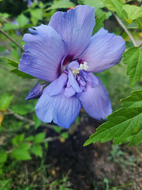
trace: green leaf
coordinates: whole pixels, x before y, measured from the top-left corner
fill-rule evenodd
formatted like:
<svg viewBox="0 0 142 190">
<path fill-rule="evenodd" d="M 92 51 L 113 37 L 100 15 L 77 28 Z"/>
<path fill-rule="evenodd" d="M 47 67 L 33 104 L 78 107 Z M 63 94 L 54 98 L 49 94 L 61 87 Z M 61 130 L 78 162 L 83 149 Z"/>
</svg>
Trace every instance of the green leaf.
<svg viewBox="0 0 142 190">
<path fill-rule="evenodd" d="M 89 5 L 95 8 L 95 12 L 99 9 L 104 7 L 103 1 L 101 0 L 82 0 L 83 4 Z"/>
<path fill-rule="evenodd" d="M 117 13 L 119 17 L 122 17 L 121 13 L 122 9 L 122 8 L 124 5 L 124 3 L 120 0 L 107 0 L 103 1 L 105 7 L 106 7 L 110 10 Z"/>
<path fill-rule="evenodd" d="M 124 17 L 128 24 L 129 24 L 134 20 L 140 18 L 138 17 L 142 17 L 142 7 L 140 7 L 132 5 L 124 5 L 123 8 L 122 13 Z"/>
<path fill-rule="evenodd" d="M 59 126 L 53 126 L 54 131 L 58 133 L 61 133 L 61 130 Z"/>
<path fill-rule="evenodd" d="M 93 34 L 97 33 L 103 26 L 104 28 L 104 23 L 103 23 L 105 19 L 105 12 L 101 17 L 97 17 L 96 22 L 96 24 L 93 30 Z"/>
<path fill-rule="evenodd" d="M 41 143 L 45 137 L 47 135 L 45 134 L 47 133 L 43 132 L 38 134 L 35 136 L 34 142 L 37 143 Z"/>
<path fill-rule="evenodd" d="M 34 141 L 34 136 L 33 137 L 32 135 L 28 137 L 24 140 L 29 141 Z"/>
<path fill-rule="evenodd" d="M 0 151 L 0 163 L 2 163 L 6 162 L 7 158 L 7 153 L 4 151 Z"/>
<path fill-rule="evenodd" d="M 77 0 L 78 4 L 80 5 L 84 5 L 83 0 Z"/>
<path fill-rule="evenodd" d="M 18 145 L 19 144 L 24 140 L 25 134 L 23 133 L 24 134 L 16 135 L 12 140 L 13 145 Z"/>
<path fill-rule="evenodd" d="M 17 69 L 14 69 L 9 72 L 11 72 L 17 74 L 17 76 L 19 76 L 23 78 L 33 79 L 36 78 L 32 76 L 21 71 Z"/>
<path fill-rule="evenodd" d="M 27 17 L 23 14 L 20 14 L 17 18 L 16 20 L 18 23 L 20 27 L 21 28 L 25 26 L 29 21 Z"/>
<path fill-rule="evenodd" d="M 0 110 L 6 109 L 10 104 L 14 97 L 15 96 L 10 96 L 6 93 L 5 93 L 1 95 L 0 98 Z"/>
<path fill-rule="evenodd" d="M 17 68 L 18 68 L 18 65 L 19 63 L 15 61 L 5 57 L 1 57 L 6 60 L 7 63 Z"/>
<path fill-rule="evenodd" d="M 19 29 L 19 26 L 17 25 L 15 25 L 11 23 L 5 23 L 3 27 L 4 32 L 5 31 L 10 30 L 14 30 Z"/>
<path fill-rule="evenodd" d="M 68 133 L 64 132 L 62 134 L 61 132 L 61 136 L 65 139 L 68 139 L 69 137 Z"/>
<path fill-rule="evenodd" d="M 41 21 L 43 17 L 43 13 L 41 9 L 34 9 L 30 10 L 31 17 L 31 21 L 32 21 L 35 26 L 40 19 Z"/>
<path fill-rule="evenodd" d="M 33 146 L 31 150 L 31 152 L 37 156 L 42 157 L 43 153 L 42 148 L 42 146 L 38 144 L 37 144 L 33 145 Z"/>
<path fill-rule="evenodd" d="M 136 82 L 141 78 L 142 74 L 142 49 L 139 49 L 139 47 L 132 47 L 123 54 L 123 60 L 124 64 L 127 64 L 127 74 L 130 78 L 129 85 L 131 86 L 135 85 Z"/>
<path fill-rule="evenodd" d="M 137 21 L 137 23 L 140 29 L 142 30 L 142 18 L 138 18 Z"/>
<path fill-rule="evenodd" d="M 46 11 L 53 9 L 57 9 L 66 8 L 67 9 L 71 7 L 75 7 L 75 4 L 69 1 L 59 1 L 57 2 L 52 4 L 51 7 L 47 8 Z"/>
<path fill-rule="evenodd" d="M 85 146 L 93 142 L 94 143 L 100 140 L 101 143 L 114 139 L 113 142 L 115 144 L 120 144 L 124 143 L 129 142 L 129 146 L 133 145 L 134 146 L 139 145 L 137 144 L 142 143 L 142 95 L 142 90 L 138 90 L 134 92 L 130 96 L 122 100 L 122 106 L 126 106 L 125 107 L 120 109 L 113 113 L 109 116 L 107 118 L 108 121 L 100 126 L 97 130 L 97 132 L 90 137 L 84 144 Z"/>
<path fill-rule="evenodd" d="M 6 47 L 4 46 L 0 46 L 0 52 L 2 52 L 6 50 Z"/>
<path fill-rule="evenodd" d="M 37 129 L 41 124 L 42 123 L 40 119 L 39 121 L 39 119 L 35 113 L 33 115 L 33 119 L 35 123 L 35 129 Z"/>
<path fill-rule="evenodd" d="M 16 113 L 22 115 L 24 115 L 28 113 L 29 111 L 29 109 L 24 105 L 17 105 L 19 104 L 15 105 L 17 104 L 13 105 L 11 109 Z"/>
</svg>

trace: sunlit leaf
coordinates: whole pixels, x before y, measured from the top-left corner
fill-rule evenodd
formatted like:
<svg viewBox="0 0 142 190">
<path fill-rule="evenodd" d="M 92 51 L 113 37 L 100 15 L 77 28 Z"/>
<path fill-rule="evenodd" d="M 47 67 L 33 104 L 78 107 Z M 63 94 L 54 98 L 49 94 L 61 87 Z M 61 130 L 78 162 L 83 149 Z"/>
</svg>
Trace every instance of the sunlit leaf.
<svg viewBox="0 0 142 190">
<path fill-rule="evenodd" d="M 13 30 L 21 28 L 20 27 L 20 26 L 12 24 L 13 23 L 5 23 L 3 27 L 3 31 L 9 30 Z"/>
<path fill-rule="evenodd" d="M 17 20 L 19 27 L 20 25 L 20 28 L 24 27 L 29 21 L 29 20 L 24 14 L 21 14 L 17 17 L 16 22 Z"/>
<path fill-rule="evenodd" d="M 90 6 L 95 8 L 95 12 L 96 11 L 99 9 L 104 7 L 103 1 L 101 0 L 82 0 L 83 2 L 83 4 L 90 5 Z"/>
<path fill-rule="evenodd" d="M 10 104 L 14 97 L 15 96 L 10 96 L 6 93 L 5 93 L 1 95 L 0 98 L 0 110 L 6 109 Z"/>
<path fill-rule="evenodd" d="M 105 12 L 101 17 L 97 17 L 96 22 L 96 24 L 93 30 L 93 34 L 97 33 L 103 26 L 104 28 L 104 23 L 103 23 L 105 19 Z"/>
<path fill-rule="evenodd" d="M 93 142 L 94 143 L 98 141 L 103 142 L 101 143 L 109 141 L 113 139 L 113 143 L 116 144 L 120 144 L 124 143 L 129 142 L 129 146 L 133 145 L 134 146 L 139 145 L 137 144 L 142 143 L 142 95 L 142 90 L 139 90 L 134 92 L 130 96 L 126 98 L 121 101 L 123 106 L 125 106 L 125 107 L 120 109 L 113 113 L 109 116 L 107 118 L 108 121 L 100 126 L 97 130 L 97 132 L 90 137 L 85 143 L 84 145 L 87 145 Z"/>
<path fill-rule="evenodd" d="M 57 9 L 66 8 L 67 9 L 71 7 L 75 7 L 76 5 L 73 3 L 69 1 L 59 1 L 57 2 L 52 4 L 51 7 L 47 8 L 47 11 L 53 9 Z"/>
<path fill-rule="evenodd" d="M 33 145 L 33 146 L 31 150 L 31 152 L 37 156 L 42 157 L 43 151 L 42 150 L 42 146 L 38 144 L 37 144 Z"/>
<path fill-rule="evenodd" d="M 45 137 L 46 135 L 46 133 L 44 132 L 37 134 L 34 139 L 34 142 L 37 143 L 41 143 Z"/>
<path fill-rule="evenodd" d="M 30 147 L 31 146 L 27 143 L 25 143 L 21 144 L 18 148 L 15 149 L 11 152 L 12 156 L 18 160 L 27 160 L 31 159 L 31 158 L 30 154 L 28 150 Z"/>
<path fill-rule="evenodd" d="M 129 85 L 131 86 L 135 85 L 136 82 L 141 78 L 142 74 L 142 49 L 141 49 L 138 47 L 132 47 L 123 54 L 123 61 L 126 65 L 127 63 L 127 74 L 130 78 Z"/>
</svg>

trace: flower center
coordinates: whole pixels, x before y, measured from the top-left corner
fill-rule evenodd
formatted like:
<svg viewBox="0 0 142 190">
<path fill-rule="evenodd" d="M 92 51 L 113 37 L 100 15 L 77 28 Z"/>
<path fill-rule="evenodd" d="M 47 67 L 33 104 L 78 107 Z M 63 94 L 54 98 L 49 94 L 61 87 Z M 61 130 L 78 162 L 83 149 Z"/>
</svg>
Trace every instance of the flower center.
<svg viewBox="0 0 142 190">
<path fill-rule="evenodd" d="M 84 62 L 84 64 L 80 64 L 80 67 L 76 69 L 71 69 L 72 72 L 75 77 L 77 74 L 79 74 L 80 70 L 86 70 L 86 72 L 89 66 L 88 67 L 87 62 Z"/>
</svg>

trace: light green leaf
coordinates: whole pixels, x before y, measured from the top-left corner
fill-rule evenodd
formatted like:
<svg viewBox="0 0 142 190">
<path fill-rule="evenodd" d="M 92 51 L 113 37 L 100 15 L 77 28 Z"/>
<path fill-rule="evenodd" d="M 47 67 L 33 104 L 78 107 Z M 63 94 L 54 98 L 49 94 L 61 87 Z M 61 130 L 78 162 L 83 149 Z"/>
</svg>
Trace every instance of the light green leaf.
<svg viewBox="0 0 142 190">
<path fill-rule="evenodd" d="M 16 135 L 12 140 L 13 145 L 18 145 L 24 140 L 25 134 L 23 133 L 24 134 Z"/>
<path fill-rule="evenodd" d="M 93 34 L 97 33 L 103 26 L 104 28 L 104 23 L 103 23 L 105 19 L 105 12 L 101 17 L 97 17 L 96 22 L 96 24 L 93 30 Z"/>
<path fill-rule="evenodd" d="M 37 129 L 41 124 L 42 123 L 40 119 L 39 121 L 39 119 L 35 113 L 33 115 L 33 119 L 35 123 L 35 129 Z"/>
<path fill-rule="evenodd" d="M 22 150 L 18 148 L 16 149 L 14 149 L 11 154 L 12 154 L 12 156 L 18 160 L 30 160 L 31 158 L 30 153 L 26 150 Z"/>
<path fill-rule="evenodd" d="M 142 30 L 142 18 L 138 18 L 137 21 L 137 23 L 140 29 Z"/>
<path fill-rule="evenodd" d="M 10 96 L 6 93 L 5 93 L 1 95 L 0 98 L 0 110 L 6 109 L 10 104 L 14 97 L 15 96 Z"/>
<path fill-rule="evenodd" d="M 45 137 L 47 135 L 45 134 L 47 133 L 43 132 L 38 134 L 35 136 L 34 142 L 37 143 L 41 143 Z"/>
<path fill-rule="evenodd" d="M 114 12 L 116 12 L 119 17 L 122 17 L 121 13 L 122 9 L 122 8 L 124 5 L 124 3 L 120 0 L 106 0 L 104 1 L 103 2 L 105 7 L 106 7 L 110 10 Z"/>
<path fill-rule="evenodd" d="M 19 104 L 15 105 L 17 104 L 13 105 L 11 109 L 16 113 L 22 115 L 24 115 L 28 113 L 29 111 L 29 109 L 24 105 L 17 105 Z"/>
<path fill-rule="evenodd" d="M 33 146 L 31 150 L 31 152 L 37 156 L 42 157 L 43 151 L 42 150 L 42 146 L 38 144 L 37 144 L 33 145 Z"/>
<path fill-rule="evenodd" d="M 83 5 L 83 3 L 84 5 L 83 0 L 77 0 L 78 4 Z"/>
<path fill-rule="evenodd" d="M 69 137 L 68 133 L 64 132 L 62 134 L 61 132 L 61 136 L 65 139 L 68 139 Z"/>
<path fill-rule="evenodd" d="M 61 128 L 58 126 L 53 126 L 54 131 L 58 133 L 61 133 Z"/>
<path fill-rule="evenodd" d="M 0 151 L 0 163 L 2 163 L 6 162 L 7 158 L 7 153 L 4 151 Z"/>
<path fill-rule="evenodd" d="M 82 0 L 83 4 L 90 5 L 90 6 L 95 8 L 95 12 L 99 9 L 104 7 L 103 1 L 101 0 Z"/>
<path fill-rule="evenodd" d="M 11 23 L 5 23 L 3 27 L 3 31 L 11 30 L 15 30 L 21 28 L 17 25 L 15 25 Z"/>
<path fill-rule="evenodd" d="M 141 78 L 142 74 L 142 49 L 141 49 L 138 47 L 132 47 L 123 54 L 123 60 L 124 64 L 127 64 L 127 74 L 130 78 L 129 85 L 131 86 L 135 85 L 136 82 Z"/>
<path fill-rule="evenodd" d="M 21 28 L 25 26 L 29 21 L 27 17 L 23 14 L 20 14 L 17 18 L 16 20 L 18 23 L 20 27 Z"/>
<path fill-rule="evenodd" d="M 124 17 L 128 24 L 129 24 L 134 20 L 140 18 L 138 17 L 142 17 L 142 7 L 140 7 L 132 5 L 124 5 L 123 8 L 122 13 Z"/>
<path fill-rule="evenodd" d="M 2 52 L 6 50 L 6 47 L 4 46 L 0 46 L 0 52 Z"/>
<path fill-rule="evenodd" d="M 107 118 L 108 121 L 100 126 L 97 130 L 97 132 L 90 137 L 85 143 L 84 145 L 87 145 L 93 142 L 94 143 L 100 140 L 101 143 L 114 139 L 113 142 L 115 144 L 120 144 L 124 143 L 129 142 L 129 146 L 133 145 L 134 146 L 139 145 L 137 144 L 142 143 L 142 106 L 138 106 L 138 105 L 142 105 L 142 90 L 140 90 L 133 92 L 130 96 L 126 98 L 121 101 L 123 106 L 125 106 L 124 108 L 120 109 L 113 113 L 109 116 Z"/>
<path fill-rule="evenodd" d="M 32 21 L 35 26 L 40 19 L 41 21 L 43 17 L 43 13 L 41 9 L 34 9 L 30 10 L 31 17 L 31 21 Z"/>
<path fill-rule="evenodd" d="M 19 63 L 15 61 L 5 57 L 0 57 L 4 59 L 5 59 L 7 63 L 17 68 L 18 68 L 18 65 Z"/>
<path fill-rule="evenodd" d="M 28 137 L 24 140 L 29 141 L 34 141 L 34 136 L 33 137 L 32 135 Z"/>
<path fill-rule="evenodd" d="M 59 1 L 57 2 L 52 4 L 51 7 L 47 8 L 46 11 L 53 9 L 57 9 L 66 8 L 67 9 L 71 7 L 75 7 L 75 4 L 69 1 Z"/>
</svg>

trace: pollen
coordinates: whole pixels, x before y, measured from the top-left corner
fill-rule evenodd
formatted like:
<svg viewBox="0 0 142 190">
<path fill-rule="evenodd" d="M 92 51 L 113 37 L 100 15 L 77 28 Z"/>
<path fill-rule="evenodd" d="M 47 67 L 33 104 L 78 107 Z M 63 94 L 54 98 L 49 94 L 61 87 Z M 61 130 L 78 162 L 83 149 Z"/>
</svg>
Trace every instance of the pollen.
<svg viewBox="0 0 142 190">
<path fill-rule="evenodd" d="M 84 64 L 80 64 L 80 67 L 76 69 L 71 69 L 72 72 L 75 77 L 77 74 L 79 74 L 79 71 L 82 70 L 86 70 L 86 72 L 89 66 L 88 67 L 87 62 L 82 63 Z"/>
</svg>

